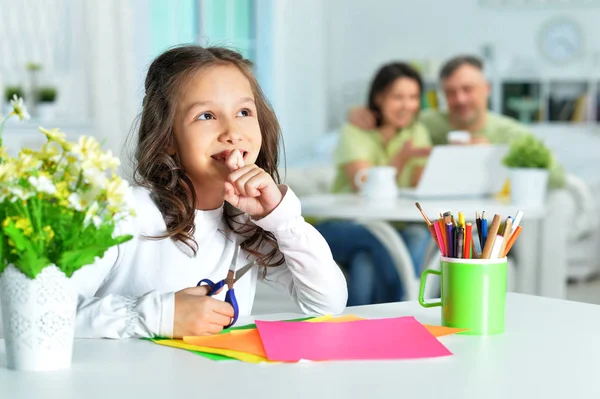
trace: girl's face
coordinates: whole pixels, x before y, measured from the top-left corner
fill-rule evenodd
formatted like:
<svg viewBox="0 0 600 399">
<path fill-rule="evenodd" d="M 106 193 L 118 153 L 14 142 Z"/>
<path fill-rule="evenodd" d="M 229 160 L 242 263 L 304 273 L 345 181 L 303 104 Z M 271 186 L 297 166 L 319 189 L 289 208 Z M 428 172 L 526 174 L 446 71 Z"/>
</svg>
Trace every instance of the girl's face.
<svg viewBox="0 0 600 399">
<path fill-rule="evenodd" d="M 390 125 L 398 129 L 406 127 L 415 119 L 420 108 L 420 90 L 417 81 L 409 78 L 402 77 L 395 80 L 384 93 L 380 94 L 379 99 L 379 106 L 381 110 L 383 125 Z"/>
<path fill-rule="evenodd" d="M 177 105 L 174 126 L 175 142 L 176 148 L 171 149 L 177 153 L 184 169 L 196 188 L 217 189 L 221 190 L 230 172 L 224 161 L 234 149 L 240 150 L 246 164 L 255 163 L 261 147 L 262 138 L 258 120 L 254 96 L 249 81 L 239 69 L 232 65 L 218 65 L 200 69 L 190 82 L 182 87 L 180 100 Z"/>
</svg>

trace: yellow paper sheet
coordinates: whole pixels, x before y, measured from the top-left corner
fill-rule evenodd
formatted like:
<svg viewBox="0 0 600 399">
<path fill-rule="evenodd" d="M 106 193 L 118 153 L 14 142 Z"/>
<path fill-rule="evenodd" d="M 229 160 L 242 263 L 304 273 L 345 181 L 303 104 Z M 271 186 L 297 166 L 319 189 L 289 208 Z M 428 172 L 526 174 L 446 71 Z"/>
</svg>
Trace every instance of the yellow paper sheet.
<svg viewBox="0 0 600 399">
<path fill-rule="evenodd" d="M 467 331 L 468 329 L 453 328 L 449 327 L 439 326 L 427 325 L 423 325 L 433 336 L 438 337 L 455 334 L 463 331 Z"/>
<path fill-rule="evenodd" d="M 213 348 L 193 345 L 188 344 L 181 340 L 166 339 L 164 340 L 153 340 L 156 344 L 182 349 L 203 352 L 223 355 L 235 359 L 249 363 L 253 363 L 256 364 L 264 362 L 272 362 L 264 357 L 257 356 L 253 354 L 233 350 L 217 348 Z"/>
</svg>

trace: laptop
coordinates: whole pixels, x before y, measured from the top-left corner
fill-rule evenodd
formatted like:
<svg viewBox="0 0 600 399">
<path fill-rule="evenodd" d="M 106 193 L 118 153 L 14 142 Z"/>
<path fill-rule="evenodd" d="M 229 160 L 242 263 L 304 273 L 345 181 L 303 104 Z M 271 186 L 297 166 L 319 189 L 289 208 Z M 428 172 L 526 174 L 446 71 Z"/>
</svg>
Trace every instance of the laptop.
<svg viewBox="0 0 600 399">
<path fill-rule="evenodd" d="M 484 197 L 494 195 L 501 190 L 508 176 L 508 169 L 502 164 L 502 160 L 508 151 L 508 145 L 443 145 L 434 146 L 417 188 L 399 189 L 400 196 L 415 198 L 445 198 Z"/>
</svg>

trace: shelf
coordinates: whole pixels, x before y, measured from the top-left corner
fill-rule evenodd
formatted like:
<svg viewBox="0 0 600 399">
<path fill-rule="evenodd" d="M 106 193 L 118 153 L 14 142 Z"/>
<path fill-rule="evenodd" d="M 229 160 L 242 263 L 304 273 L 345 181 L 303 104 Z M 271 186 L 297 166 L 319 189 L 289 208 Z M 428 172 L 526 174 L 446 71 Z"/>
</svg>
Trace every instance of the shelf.
<svg viewBox="0 0 600 399">
<path fill-rule="evenodd" d="M 518 120 L 526 124 L 543 121 L 544 110 L 543 107 L 542 86 L 540 83 L 522 82 L 503 82 L 501 87 L 502 95 L 502 114 Z"/>
</svg>

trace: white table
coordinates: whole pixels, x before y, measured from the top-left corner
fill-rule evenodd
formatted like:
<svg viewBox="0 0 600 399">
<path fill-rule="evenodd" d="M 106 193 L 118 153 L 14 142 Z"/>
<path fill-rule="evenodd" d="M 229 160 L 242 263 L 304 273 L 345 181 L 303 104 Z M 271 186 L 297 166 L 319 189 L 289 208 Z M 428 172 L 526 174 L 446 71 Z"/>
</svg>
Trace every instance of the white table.
<svg viewBox="0 0 600 399">
<path fill-rule="evenodd" d="M 560 204 L 564 202 L 565 192 L 558 190 L 549 195 L 547 208 L 524 208 L 490 198 L 471 199 L 419 200 L 421 205 L 430 218 L 451 209 L 456 218 L 458 211 L 464 212 L 467 219 L 474 221 L 476 211 L 485 211 L 489 226 L 495 213 L 502 215 L 504 220 L 509 215 L 514 216 L 519 209 L 524 210 L 523 230 L 515 246 L 518 267 L 517 288 L 520 293 L 537 294 L 550 297 L 565 298 L 566 282 L 566 228 L 565 213 L 561 211 Z M 383 199 L 368 199 L 356 194 L 318 194 L 300 198 L 303 216 L 371 221 L 425 222 L 415 205 L 416 200 L 407 198 Z"/>
<path fill-rule="evenodd" d="M 110 398 L 217 398 L 221 396 L 231 398 L 366 398 L 377 397 L 400 398 L 600 398 L 600 306 L 518 294 L 508 294 L 507 305 L 506 332 L 501 335 L 485 337 L 455 335 L 439 338 L 455 355 L 436 359 L 389 361 L 333 362 L 252 365 L 239 362 L 214 362 L 186 351 L 161 346 L 141 340 L 76 340 L 73 367 L 66 371 L 43 373 L 14 372 L 5 368 L 4 345 L 0 341 L 0 398 L 20 399 L 45 398 L 79 399 Z M 393 317 L 411 315 L 423 323 L 440 324 L 440 308 L 423 309 L 415 301 L 346 309 L 346 313 L 371 318 Z M 298 315 L 272 315 L 261 319 L 291 318 Z"/>
</svg>

